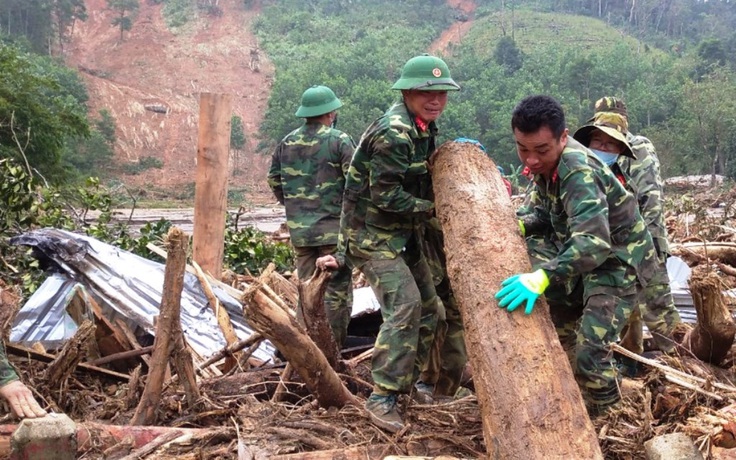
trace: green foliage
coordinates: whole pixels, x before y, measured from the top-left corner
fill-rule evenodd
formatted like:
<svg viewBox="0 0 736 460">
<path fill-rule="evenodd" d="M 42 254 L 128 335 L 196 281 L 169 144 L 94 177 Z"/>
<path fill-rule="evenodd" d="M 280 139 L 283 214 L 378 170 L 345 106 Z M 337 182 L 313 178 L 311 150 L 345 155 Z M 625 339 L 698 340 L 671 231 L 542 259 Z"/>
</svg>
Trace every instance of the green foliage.
<svg viewBox="0 0 736 460">
<path fill-rule="evenodd" d="M 0 81 L 0 157 L 14 158 L 23 164 L 27 164 L 35 171 L 54 183 L 62 183 L 67 176 L 63 168 L 62 156 L 66 139 L 89 136 L 89 128 L 86 117 L 86 91 L 75 71 L 57 66 L 51 59 L 26 54 L 12 46 L 0 44 L 0 72 L 4 76 Z"/>
<path fill-rule="evenodd" d="M 242 150 L 245 146 L 246 138 L 243 125 L 242 118 L 234 114 L 231 118 L 231 122 L 230 145 L 231 149 L 238 150 Z"/>
<path fill-rule="evenodd" d="M 503 67 L 506 75 L 512 75 L 522 67 L 523 63 L 523 55 L 512 38 L 507 36 L 504 36 L 497 42 L 493 57 L 495 61 L 499 66 Z"/>
<path fill-rule="evenodd" d="M 140 174 L 140 173 L 153 168 L 159 169 L 163 168 L 163 162 L 159 159 L 155 157 L 146 156 L 148 157 L 141 157 L 137 162 L 125 164 L 123 169 L 126 174 L 135 175 Z"/>
<path fill-rule="evenodd" d="M 84 0 L 0 0 L 0 36 L 10 37 L 15 41 L 21 40 L 26 43 L 29 49 L 37 53 L 48 54 L 51 43 L 62 47 L 68 36 L 68 32 L 76 20 L 84 21 L 87 17 Z"/>
<path fill-rule="evenodd" d="M 114 163 L 114 145 L 116 140 L 115 131 L 115 121 L 107 110 L 102 109 L 100 113 L 101 118 L 92 121 L 94 125 L 89 137 L 76 137 L 69 139 L 65 145 L 63 157 L 71 182 L 79 182 L 90 176 L 107 176 Z"/>
<path fill-rule="evenodd" d="M 101 118 L 94 122 L 96 129 L 104 139 L 107 144 L 111 147 L 113 147 L 116 141 L 116 124 L 114 119 L 108 110 L 102 109 L 99 113 Z"/>
<path fill-rule="evenodd" d="M 294 116 L 304 89 L 316 84 L 328 85 L 345 104 L 340 110 L 340 129 L 357 138 L 371 121 L 386 110 L 399 94 L 390 90 L 390 83 L 397 78 L 404 62 L 427 48 L 452 21 L 451 10 L 442 2 L 436 2 L 430 9 L 421 0 L 408 0 L 392 2 L 374 1 L 295 0 L 288 2 L 280 2 L 264 7 L 254 26 L 260 45 L 276 65 L 276 74 L 261 130 L 264 137 L 274 143 L 303 122 Z"/>
<path fill-rule="evenodd" d="M 165 20 L 168 27 L 173 28 L 180 27 L 186 24 L 195 13 L 193 0 L 165 0 L 165 4 L 162 11 Z"/>
<path fill-rule="evenodd" d="M 224 265 L 235 272 L 242 274 L 246 273 L 257 274 L 261 272 L 272 262 L 276 265 L 277 270 L 283 271 L 293 269 L 295 257 L 290 245 L 279 242 L 272 242 L 264 233 L 253 227 L 246 227 L 239 229 L 231 222 L 226 231 L 225 236 Z"/>
<path fill-rule="evenodd" d="M 119 27 L 120 31 L 120 40 L 123 41 L 124 31 L 131 30 L 133 22 L 139 8 L 139 0 L 106 0 L 108 7 L 115 12 L 116 16 L 112 19 L 111 24 L 114 26 Z"/>
</svg>

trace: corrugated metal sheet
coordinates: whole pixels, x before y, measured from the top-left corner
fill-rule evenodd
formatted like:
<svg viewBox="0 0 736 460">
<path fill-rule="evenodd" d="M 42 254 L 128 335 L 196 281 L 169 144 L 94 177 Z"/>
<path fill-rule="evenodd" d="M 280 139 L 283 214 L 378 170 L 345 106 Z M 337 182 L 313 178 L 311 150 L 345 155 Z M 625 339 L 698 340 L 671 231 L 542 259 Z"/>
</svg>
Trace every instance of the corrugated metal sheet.
<svg viewBox="0 0 736 460">
<path fill-rule="evenodd" d="M 28 344 L 39 341 L 54 345 L 70 337 L 76 330 L 76 326 L 64 308 L 78 283 L 98 299 L 106 315 L 113 320 L 117 314 L 153 336 L 154 332 L 153 318 L 159 314 L 165 266 L 99 241 L 93 238 L 57 229 L 47 228 L 26 233 L 11 240 L 13 244 L 31 246 L 39 259 L 56 267 L 57 274 L 47 279 L 22 308 L 17 316 L 11 332 L 11 340 Z M 206 358 L 226 346 L 216 319 L 195 276 L 185 272 L 181 306 L 181 325 L 187 341 L 195 352 Z M 236 333 L 241 340 L 248 337 L 254 332 L 244 319 L 241 303 L 214 285 L 213 290 L 229 314 Z M 253 355 L 260 360 L 271 361 L 275 352 L 274 346 L 265 340 Z"/>
</svg>

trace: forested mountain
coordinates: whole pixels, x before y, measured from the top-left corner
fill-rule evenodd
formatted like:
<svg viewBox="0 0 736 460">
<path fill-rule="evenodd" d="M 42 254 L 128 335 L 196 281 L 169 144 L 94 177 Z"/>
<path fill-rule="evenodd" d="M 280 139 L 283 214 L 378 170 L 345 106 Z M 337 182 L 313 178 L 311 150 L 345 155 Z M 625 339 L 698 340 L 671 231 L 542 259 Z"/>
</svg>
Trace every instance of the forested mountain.
<svg viewBox="0 0 736 460">
<path fill-rule="evenodd" d="M 464 90 L 452 96 L 440 123 L 444 140 L 460 136 L 477 138 L 486 145 L 490 155 L 505 168 L 518 165 L 509 129 L 510 110 L 521 97 L 533 93 L 548 93 L 558 98 L 567 110 L 571 130 L 591 116 L 595 99 L 605 95 L 622 96 L 629 105 L 632 131 L 649 136 L 658 148 L 665 175 L 714 172 L 736 178 L 736 105 L 729 96 L 736 90 L 736 4 L 728 0 L 446 0 L 55 0 L 0 0 L 0 25 L 5 51 L 31 59 L 32 53 L 43 54 L 50 66 L 85 62 L 79 52 L 91 52 L 100 45 L 86 42 L 83 50 L 68 45 L 91 16 L 110 29 L 103 44 L 111 51 L 96 57 L 95 67 L 84 75 L 85 81 L 136 87 L 156 95 L 181 94 L 191 81 L 213 81 L 227 71 L 240 70 L 243 63 L 226 57 L 217 69 L 207 64 L 223 47 L 206 48 L 206 40 L 222 40 L 222 32 L 240 45 L 239 56 L 257 53 L 265 67 L 254 71 L 269 82 L 254 89 L 269 96 L 260 126 L 246 123 L 244 155 L 261 159 L 282 137 L 301 122 L 293 116 L 303 90 L 314 83 L 331 86 L 346 105 L 340 111 L 339 126 L 357 139 L 368 124 L 398 96 L 389 89 L 408 57 L 430 50 L 444 57 Z M 143 116 L 120 108 L 121 100 L 100 100 L 98 91 L 90 91 L 88 102 L 63 71 L 50 72 L 36 65 L 18 70 L 13 59 L 0 62 L 9 68 L 6 74 L 51 78 L 38 92 L 46 96 L 56 87 L 69 101 L 94 107 L 91 133 L 99 139 L 96 143 L 79 142 L 87 132 L 76 122 L 58 136 L 63 147 L 60 164 L 70 170 L 102 168 L 80 160 L 89 155 L 105 158 L 104 145 L 114 144 L 118 163 L 151 156 L 165 169 L 180 159 L 160 150 L 170 148 L 160 138 L 176 136 L 171 120 L 156 136 L 145 153 L 137 152 L 129 134 Z M 20 114 L 18 100 L 12 103 L 16 87 L 6 78 L 0 84 L 0 142 L 5 156 L 17 150 L 8 121 Z M 171 67 L 173 55 L 190 58 L 197 52 L 198 68 Z M 177 105 L 183 119 L 192 120 L 196 100 Z M 163 51 L 153 64 L 146 61 L 153 43 Z M 223 21 L 242 24 L 243 35 L 221 26 Z M 240 119 L 252 110 L 247 103 L 233 112 Z M 148 79 L 150 65 L 167 78 Z M 16 134 L 34 124 L 28 118 L 29 125 L 13 125 Z M 135 54 L 141 56 L 132 62 L 117 61 Z M 187 48 L 183 37 L 198 37 Z M 175 41 L 177 53 L 165 51 Z M 248 37 L 255 32 L 258 46 Z M 118 175 L 131 171 L 118 169 L 113 172 Z"/>
</svg>

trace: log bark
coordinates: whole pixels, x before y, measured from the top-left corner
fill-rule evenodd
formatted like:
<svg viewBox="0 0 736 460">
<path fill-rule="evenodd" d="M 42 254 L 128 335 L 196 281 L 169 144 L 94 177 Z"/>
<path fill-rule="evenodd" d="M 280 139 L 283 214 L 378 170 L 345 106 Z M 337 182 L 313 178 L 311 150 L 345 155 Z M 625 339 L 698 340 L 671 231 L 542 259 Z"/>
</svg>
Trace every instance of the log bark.
<svg viewBox="0 0 736 460">
<path fill-rule="evenodd" d="M 318 269 L 309 280 L 299 284 L 299 303 L 297 311 L 297 318 L 311 338 L 324 354 L 332 368 L 339 372 L 340 354 L 325 310 L 324 299 L 326 284 L 331 274 L 329 271 Z"/>
<path fill-rule="evenodd" d="M 438 148 L 432 172 L 437 214 L 443 227 L 449 277 L 463 318 L 465 338 L 483 421 L 484 438 L 490 458 L 517 459 L 540 458 L 603 458 L 594 428 L 587 414 L 579 388 L 550 318 L 547 304 L 540 298 L 531 316 L 519 311 L 511 313 L 499 308 L 494 296 L 505 278 L 531 270 L 524 240 L 519 233 L 517 221 L 508 194 L 494 163 L 475 146 L 451 142 Z"/>
<path fill-rule="evenodd" d="M 689 284 L 698 320 L 696 326 L 687 333 L 682 341 L 681 345 L 699 359 L 710 363 L 717 364 L 723 360 L 733 344 L 736 333 L 736 326 L 727 305 L 722 293 L 724 287 L 720 277 L 709 268 L 699 266 L 694 269 Z"/>
<path fill-rule="evenodd" d="M 87 320 L 82 323 L 72 338 L 66 342 L 61 351 L 49 365 L 44 375 L 44 379 L 47 385 L 51 388 L 61 388 L 83 358 L 88 347 L 88 342 L 94 338 L 96 327 L 91 321 Z"/>
<path fill-rule="evenodd" d="M 357 399 L 349 392 L 337 374 L 330 365 L 322 352 L 297 322 L 297 320 L 276 304 L 265 294 L 261 292 L 257 284 L 243 294 L 241 301 L 244 306 L 244 314 L 251 326 L 274 344 L 298 373 L 307 387 L 322 407 L 342 407 L 348 404 L 358 405 Z"/>
<path fill-rule="evenodd" d="M 140 401 L 130 422 L 131 425 L 149 425 L 155 422 L 167 366 L 172 359 L 185 386 L 188 401 L 191 405 L 199 396 L 194 375 L 191 357 L 187 355 L 180 323 L 180 311 L 188 243 L 188 238 L 180 229 L 173 227 L 167 235 L 167 250 L 168 256 L 165 269 L 162 301 L 156 331 L 153 354 L 146 384 Z"/>
</svg>

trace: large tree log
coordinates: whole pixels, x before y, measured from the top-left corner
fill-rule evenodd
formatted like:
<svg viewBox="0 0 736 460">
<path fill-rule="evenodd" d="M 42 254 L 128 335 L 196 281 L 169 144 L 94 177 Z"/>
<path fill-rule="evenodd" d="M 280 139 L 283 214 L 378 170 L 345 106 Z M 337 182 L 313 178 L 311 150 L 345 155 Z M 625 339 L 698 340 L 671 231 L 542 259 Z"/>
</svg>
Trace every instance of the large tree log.
<svg viewBox="0 0 736 460">
<path fill-rule="evenodd" d="M 696 326 L 687 332 L 680 344 L 700 360 L 716 364 L 723 360 L 733 344 L 736 333 L 736 326 L 721 291 L 724 287 L 720 277 L 707 266 L 699 266 L 694 269 L 689 283 L 698 320 Z"/>
<path fill-rule="evenodd" d="M 542 458 L 570 458 L 601 459 L 602 455 L 594 428 L 587 414 L 579 388 L 550 318 L 547 304 L 540 299 L 533 313 L 527 316 L 520 311 L 510 313 L 500 308 L 493 297 L 506 277 L 531 270 L 524 241 L 519 233 L 517 221 L 508 194 L 494 163 L 475 146 L 458 143 L 445 143 L 438 150 L 432 171 L 437 210 L 444 232 L 449 277 L 463 318 L 466 343 L 483 420 L 483 432 L 490 458 L 517 459 Z"/>
</svg>

